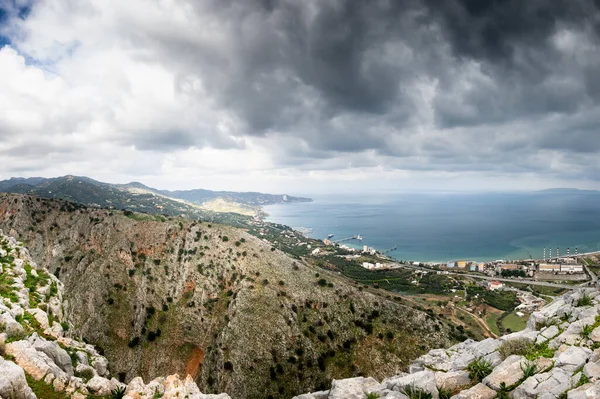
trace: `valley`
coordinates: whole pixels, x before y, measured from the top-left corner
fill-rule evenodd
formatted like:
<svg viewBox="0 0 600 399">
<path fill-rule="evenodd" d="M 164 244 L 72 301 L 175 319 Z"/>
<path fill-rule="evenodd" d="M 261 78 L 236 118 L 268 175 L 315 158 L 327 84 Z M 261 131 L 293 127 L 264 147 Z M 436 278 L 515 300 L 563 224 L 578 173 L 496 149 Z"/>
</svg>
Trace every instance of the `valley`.
<svg viewBox="0 0 600 399">
<path fill-rule="evenodd" d="M 203 392 L 227 392 L 234 398 L 290 397 L 303 392 L 327 388 L 332 378 L 344 378 L 364 374 L 381 378 L 405 370 L 410 361 L 433 347 L 449 345 L 457 340 L 451 322 L 378 290 L 360 290 L 350 281 L 297 257 L 291 257 L 270 243 L 249 234 L 243 229 L 216 223 L 168 216 L 152 216 L 108 209 L 91 208 L 73 203 L 15 194 L 1 194 L 0 199 L 0 229 L 24 242 L 37 262 L 50 270 L 65 286 L 65 312 L 72 324 L 72 333 L 97 346 L 110 362 L 111 373 L 126 382 L 139 375 L 147 380 L 169 373 L 190 374 Z"/>
</svg>

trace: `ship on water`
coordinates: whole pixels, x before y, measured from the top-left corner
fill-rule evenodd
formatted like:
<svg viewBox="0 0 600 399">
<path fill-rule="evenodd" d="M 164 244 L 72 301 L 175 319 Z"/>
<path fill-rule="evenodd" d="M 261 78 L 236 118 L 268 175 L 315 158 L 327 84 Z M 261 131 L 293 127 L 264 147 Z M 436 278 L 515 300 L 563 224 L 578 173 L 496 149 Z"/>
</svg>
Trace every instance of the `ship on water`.
<svg viewBox="0 0 600 399">
<path fill-rule="evenodd" d="M 326 237 L 329 239 L 333 237 L 334 235 L 335 234 L 330 234 Z"/>
</svg>

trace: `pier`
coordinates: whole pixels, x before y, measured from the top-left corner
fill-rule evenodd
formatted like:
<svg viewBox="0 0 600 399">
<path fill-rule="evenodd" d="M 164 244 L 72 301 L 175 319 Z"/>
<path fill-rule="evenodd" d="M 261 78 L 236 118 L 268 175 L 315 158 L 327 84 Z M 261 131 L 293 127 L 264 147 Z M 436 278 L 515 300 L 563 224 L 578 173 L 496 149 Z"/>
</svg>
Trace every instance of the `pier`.
<svg viewBox="0 0 600 399">
<path fill-rule="evenodd" d="M 353 236 L 331 241 L 333 243 L 339 243 L 352 240 L 357 240 L 362 241 L 362 236 L 359 234 Z"/>
</svg>

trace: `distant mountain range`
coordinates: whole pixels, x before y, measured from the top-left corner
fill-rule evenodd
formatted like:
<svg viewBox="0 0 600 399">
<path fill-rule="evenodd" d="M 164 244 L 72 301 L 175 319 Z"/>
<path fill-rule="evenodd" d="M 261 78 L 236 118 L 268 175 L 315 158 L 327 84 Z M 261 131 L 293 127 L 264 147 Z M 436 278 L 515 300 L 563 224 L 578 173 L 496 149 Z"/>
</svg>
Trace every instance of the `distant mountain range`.
<svg viewBox="0 0 600 399">
<path fill-rule="evenodd" d="M 311 202 L 311 198 L 296 197 L 283 194 L 279 195 L 250 192 L 213 191 L 201 189 L 171 191 L 154 189 L 138 182 L 134 182 L 126 184 L 112 184 L 97 181 L 87 177 L 73 176 L 69 175 L 64 177 L 50 178 L 33 177 L 29 178 L 11 178 L 0 182 L 0 192 L 5 192 L 27 194 L 41 197 L 68 200 L 88 206 L 111 208 L 156 214 L 162 214 L 170 216 L 181 215 L 194 218 L 201 218 L 230 223 L 230 220 L 223 220 L 234 216 L 216 215 L 214 213 L 237 213 L 250 216 L 261 212 L 260 206 L 282 203 Z"/>
</svg>

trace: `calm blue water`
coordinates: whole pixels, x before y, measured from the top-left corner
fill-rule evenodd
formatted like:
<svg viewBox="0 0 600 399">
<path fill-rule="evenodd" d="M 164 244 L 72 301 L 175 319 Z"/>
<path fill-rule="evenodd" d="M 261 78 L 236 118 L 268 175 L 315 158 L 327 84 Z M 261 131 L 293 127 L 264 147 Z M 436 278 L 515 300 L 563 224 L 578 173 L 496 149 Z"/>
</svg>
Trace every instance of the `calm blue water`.
<svg viewBox="0 0 600 399">
<path fill-rule="evenodd" d="M 396 245 L 398 249 L 388 254 L 398 259 L 425 261 L 444 261 L 462 258 L 474 260 L 516 259 L 529 257 L 527 250 L 532 256 L 542 258 L 543 247 L 561 248 L 561 254 L 566 253 L 567 247 L 578 247 L 580 252 L 600 250 L 600 193 L 580 192 L 542 192 L 523 194 L 401 194 L 383 198 L 371 197 L 318 197 L 311 203 L 285 204 L 264 207 L 269 214 L 268 221 L 285 224 L 294 228 L 311 228 L 310 237 L 321 239 L 331 233 L 335 234 L 335 239 L 359 234 L 363 235 L 363 242 L 351 241 L 346 243 L 360 248 L 364 244 L 383 250 Z"/>
</svg>

